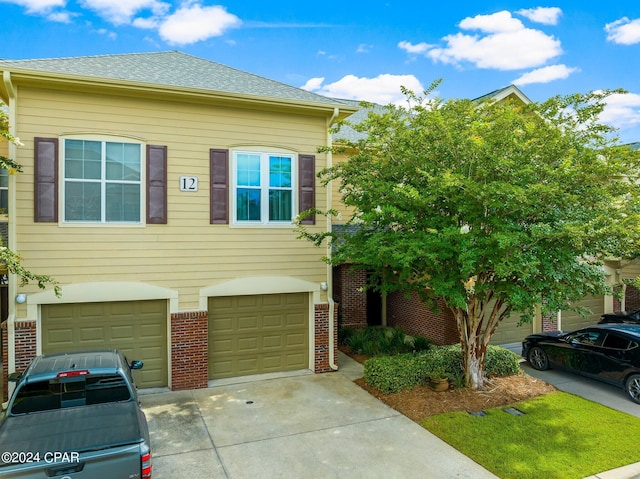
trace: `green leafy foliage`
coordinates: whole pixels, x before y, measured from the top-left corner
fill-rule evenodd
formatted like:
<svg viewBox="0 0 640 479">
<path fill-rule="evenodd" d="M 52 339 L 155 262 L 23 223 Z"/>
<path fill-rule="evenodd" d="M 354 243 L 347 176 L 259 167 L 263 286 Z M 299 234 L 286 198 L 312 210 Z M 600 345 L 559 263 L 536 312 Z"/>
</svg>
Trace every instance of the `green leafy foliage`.
<svg viewBox="0 0 640 479">
<path fill-rule="evenodd" d="M 418 336 L 412 336 L 408 335 L 401 329 L 389 327 L 369 327 L 360 329 L 348 328 L 342 328 L 339 332 L 339 341 L 343 344 L 348 346 L 353 352 L 367 356 L 390 355 L 427 350 L 430 346 L 430 342 L 425 338 Z"/>
<path fill-rule="evenodd" d="M 458 380 L 463 374 L 462 350 L 460 344 L 446 346 L 433 346 L 426 351 L 417 353 L 375 357 L 365 361 L 364 374 L 365 382 L 384 393 L 393 393 L 406 389 L 410 389 L 426 383 L 430 378 L 447 377 L 453 381 L 455 386 L 459 387 L 463 384 Z M 485 374 L 490 377 L 515 375 L 520 372 L 519 356 L 511 351 L 501 347 L 489 345 L 487 349 L 487 359 L 485 363 Z"/>
<path fill-rule="evenodd" d="M 481 387 L 486 346 L 502 320 L 514 311 L 528 322 L 539 306 L 545 315 L 568 309 L 587 295 L 612 294 L 602 267 L 603 259 L 636 257 L 640 249 L 640 151 L 619 145 L 613 129 L 597 121 L 608 96 L 617 90 L 554 97 L 543 103 L 524 104 L 518 100 L 484 101 L 427 99 L 406 91 L 409 107 L 370 108 L 366 120 L 349 126 L 363 134 L 360 140 L 340 142 L 350 157 L 321 172 L 323 182 L 338 181 L 343 202 L 354 212 L 340 236 L 333 232 L 316 233 L 299 226 L 299 235 L 319 245 L 327 238 L 333 245 L 332 264 L 351 264 L 371 272 L 368 287 L 385 293 L 416 291 L 427 303 L 442 298 L 455 315 L 464 351 L 463 362 L 467 384 Z"/>
</svg>

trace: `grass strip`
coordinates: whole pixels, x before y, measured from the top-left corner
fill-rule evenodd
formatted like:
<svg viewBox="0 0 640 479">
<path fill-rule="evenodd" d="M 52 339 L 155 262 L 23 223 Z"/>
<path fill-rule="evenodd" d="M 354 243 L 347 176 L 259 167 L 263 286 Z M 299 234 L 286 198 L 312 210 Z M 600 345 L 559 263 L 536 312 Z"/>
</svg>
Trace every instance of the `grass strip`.
<svg viewBox="0 0 640 479">
<path fill-rule="evenodd" d="M 526 414 L 518 417 L 504 412 L 503 408 L 489 409 L 486 416 L 476 417 L 465 412 L 447 413 L 423 419 L 421 425 L 502 479 L 579 479 L 605 471 L 640 461 L 640 449 L 636 441 L 640 436 L 640 418 L 635 417 L 568 393 L 558 391 L 512 405 Z"/>
</svg>

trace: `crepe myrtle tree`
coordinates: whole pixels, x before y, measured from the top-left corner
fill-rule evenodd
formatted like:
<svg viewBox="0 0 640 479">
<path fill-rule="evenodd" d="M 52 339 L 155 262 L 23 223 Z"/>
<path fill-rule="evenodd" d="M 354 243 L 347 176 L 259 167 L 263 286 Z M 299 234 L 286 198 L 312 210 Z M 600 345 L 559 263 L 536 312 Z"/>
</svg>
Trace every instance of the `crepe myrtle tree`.
<svg viewBox="0 0 640 479">
<path fill-rule="evenodd" d="M 466 385 L 475 389 L 483 387 L 485 355 L 490 340 L 502 321 L 512 313 L 519 313 L 525 322 L 531 321 L 538 306 L 544 315 L 564 310 L 587 295 L 613 294 L 605 279 L 603 259 L 632 257 L 637 253 L 640 235 L 640 193 L 638 183 L 640 152 L 619 145 L 614 129 L 597 121 L 608 96 L 621 90 L 558 96 L 541 103 L 427 99 L 438 81 L 420 97 L 404 89 L 408 106 L 375 108 L 370 104 L 367 119 L 349 126 L 361 134 L 358 141 L 337 141 L 331 151 L 347 153 L 348 159 L 318 173 L 324 182 L 338 181 L 344 204 L 353 212 L 342 235 L 334 232 L 313 233 L 298 224 L 298 235 L 319 245 L 328 239 L 333 255 L 324 259 L 333 264 L 349 264 L 373 272 L 366 287 L 385 293 L 396 291 L 415 292 L 434 308 L 437 299 L 443 300 L 455 317 L 462 350 Z M 316 212 L 335 216 L 336 211 Z"/>
<path fill-rule="evenodd" d="M 60 297 L 61 289 L 55 280 L 49 276 L 40 274 L 33 273 L 22 266 L 20 256 L 16 253 L 8 248 L 0 242 L 0 264 L 4 264 L 9 272 L 16 275 L 19 278 L 22 285 L 26 284 L 30 282 L 35 282 L 42 290 L 48 285 L 53 285 L 56 295 Z M 19 139 L 10 133 L 8 129 L 8 119 L 5 110 L 5 105 L 0 102 L 0 142 L 6 141 L 17 146 L 24 146 Z M 9 175 L 15 175 L 22 172 L 22 167 L 12 159 L 11 159 L 0 154 L 0 168 L 6 169 Z"/>
</svg>

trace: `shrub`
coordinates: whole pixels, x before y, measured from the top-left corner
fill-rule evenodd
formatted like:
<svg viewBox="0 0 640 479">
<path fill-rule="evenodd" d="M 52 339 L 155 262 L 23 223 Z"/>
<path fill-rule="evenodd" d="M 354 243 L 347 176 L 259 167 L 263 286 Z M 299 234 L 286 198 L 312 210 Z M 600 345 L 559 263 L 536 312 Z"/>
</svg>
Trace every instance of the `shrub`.
<svg viewBox="0 0 640 479">
<path fill-rule="evenodd" d="M 384 356 L 372 358 L 365 362 L 364 369 L 364 378 L 367 383 L 384 393 L 391 393 L 425 384 L 430 377 L 441 376 L 447 376 L 457 388 L 464 384 L 464 375 L 462 369 L 462 356 L 460 344 L 446 346 L 432 346 L 429 350 L 417 353 L 392 356 Z M 505 376 L 518 374 L 520 370 L 518 355 L 502 347 L 490 345 L 487 350 L 485 365 L 485 373 L 488 377 L 497 376 Z"/>
<path fill-rule="evenodd" d="M 388 327 L 370 327 L 362 329 L 344 328 L 339 332 L 343 335 L 339 340 L 342 344 L 348 345 L 353 352 L 373 357 L 381 355 L 392 355 L 416 351 L 422 351 L 430 348 L 430 342 L 425 338 L 414 336 L 410 336 L 400 329 Z"/>
<path fill-rule="evenodd" d="M 364 378 L 366 383 L 374 387 L 384 393 L 392 393 L 407 389 L 410 389 L 420 384 L 424 384 L 428 379 L 425 366 L 422 360 L 425 357 L 420 354 L 402 354 L 393 356 L 382 356 L 370 359 L 365 362 L 364 369 Z"/>
</svg>

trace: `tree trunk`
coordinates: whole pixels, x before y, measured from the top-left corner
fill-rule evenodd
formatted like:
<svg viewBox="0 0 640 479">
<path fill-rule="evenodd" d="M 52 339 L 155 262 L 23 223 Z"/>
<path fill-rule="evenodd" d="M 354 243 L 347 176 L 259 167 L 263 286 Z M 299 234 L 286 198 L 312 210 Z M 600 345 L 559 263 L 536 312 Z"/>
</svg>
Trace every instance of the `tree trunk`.
<svg viewBox="0 0 640 479">
<path fill-rule="evenodd" d="M 507 315 L 509 307 L 504 307 L 503 301 L 499 300 L 495 301 L 490 311 L 486 309 L 490 303 L 493 295 L 489 294 L 482 302 L 473 294 L 469 294 L 466 309 L 460 308 L 453 308 L 459 334 L 462 353 L 462 366 L 465 377 L 465 386 L 475 390 L 484 387 L 485 377 L 485 362 L 487 347 L 501 320 Z"/>
</svg>

